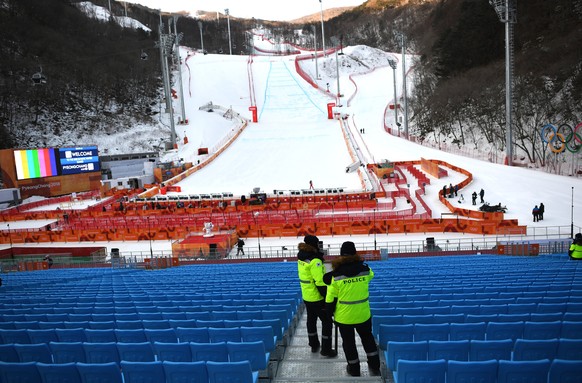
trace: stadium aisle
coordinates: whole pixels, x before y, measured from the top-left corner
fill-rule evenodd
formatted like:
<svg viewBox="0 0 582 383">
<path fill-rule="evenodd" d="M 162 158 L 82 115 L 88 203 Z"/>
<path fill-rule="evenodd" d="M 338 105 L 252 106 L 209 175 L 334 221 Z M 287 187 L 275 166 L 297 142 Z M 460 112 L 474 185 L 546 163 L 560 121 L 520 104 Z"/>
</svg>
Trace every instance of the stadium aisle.
<svg viewBox="0 0 582 383">
<path fill-rule="evenodd" d="M 389 383 L 394 381 L 392 379 L 386 380 L 378 376 L 370 376 L 368 370 L 365 353 L 357 335 L 358 352 L 361 364 L 361 377 L 350 377 L 346 371 L 346 362 L 344 353 L 342 349 L 341 337 L 338 333 L 338 356 L 335 358 L 324 358 L 318 353 L 312 353 L 308 345 L 306 325 L 306 311 L 302 309 L 297 326 L 290 339 L 282 361 L 280 361 L 276 375 L 272 382 L 275 383 L 298 382 L 384 382 Z M 321 337 L 321 328 L 319 328 L 319 334 Z"/>
</svg>

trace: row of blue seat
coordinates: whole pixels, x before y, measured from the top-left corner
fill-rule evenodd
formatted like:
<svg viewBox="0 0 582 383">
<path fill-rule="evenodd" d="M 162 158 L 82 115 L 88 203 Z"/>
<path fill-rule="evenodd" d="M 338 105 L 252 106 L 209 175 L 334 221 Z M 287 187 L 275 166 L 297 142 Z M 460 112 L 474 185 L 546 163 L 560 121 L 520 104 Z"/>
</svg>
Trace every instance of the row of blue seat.
<svg viewBox="0 0 582 383">
<path fill-rule="evenodd" d="M 60 342 L 124 342 L 128 343 L 147 342 L 165 342 L 169 343 L 188 342 L 209 342 L 257 340 L 257 338 L 265 342 L 265 347 L 270 350 L 274 349 L 275 344 L 283 341 L 283 334 L 277 320 L 258 320 L 253 322 L 254 326 L 228 327 L 211 327 L 154 329 L 83 329 L 79 328 L 71 329 L 44 329 L 36 330 L 30 329 L 8 330 L 0 330 L 0 345 L 13 343 L 24 344 L 47 343 L 51 341 Z"/>
<path fill-rule="evenodd" d="M 401 296 L 397 297 L 383 296 L 378 296 L 374 297 L 370 296 L 370 303 L 372 307 L 382 308 L 383 307 L 426 307 L 476 305 L 506 305 L 527 304 L 540 305 L 556 304 L 565 305 L 573 307 L 579 307 L 582 303 L 582 297 L 557 298 L 555 297 L 548 298 L 532 297 L 506 298 L 496 298 L 492 299 L 484 298 L 458 299 L 443 299 L 439 300 L 415 299 L 414 296 Z M 390 306 L 385 305 L 390 302 Z"/>
<path fill-rule="evenodd" d="M 439 341 L 400 342 L 388 342 L 388 347 L 384 352 L 387 368 L 392 371 L 396 371 L 399 360 L 413 360 L 422 361 L 442 359 L 448 360 L 467 361 L 504 360 L 513 360 L 517 361 L 549 359 L 549 360 L 560 359 L 577 361 L 582 363 L 582 340 L 562 339 L 534 340 L 518 339 L 514 342 L 508 339 L 487 341 L 481 340 Z"/>
<path fill-rule="evenodd" d="M 527 322 L 551 322 L 555 321 L 582 322 L 582 313 L 536 313 L 530 314 L 526 313 L 520 314 L 468 314 L 458 313 L 456 314 L 434 314 L 412 315 L 373 315 L 372 319 L 373 333 L 377 335 L 380 324 L 429 324 L 452 323 L 507 322 L 516 322 L 520 321 Z"/>
<path fill-rule="evenodd" d="M 514 300 L 524 298 L 533 298 L 550 301 L 557 300 L 562 301 L 577 300 L 582 298 L 582 290 L 572 290 L 571 288 L 565 291 L 532 291 L 510 292 L 484 292 L 482 293 L 468 292 L 429 293 L 419 293 L 415 290 L 411 291 L 407 290 L 399 290 L 387 292 L 382 290 L 371 289 L 370 296 L 372 300 L 408 301 L 455 300 L 490 300 L 507 299 Z"/>
<path fill-rule="evenodd" d="M 527 312 L 582 312 L 582 302 L 552 303 L 534 302 L 536 301 L 529 302 L 530 299 L 524 298 L 522 302 L 518 303 L 504 303 L 500 302 L 495 304 L 482 302 L 477 300 L 468 300 L 464 301 L 460 300 L 434 301 L 414 301 L 398 302 L 389 300 L 370 302 L 372 309 L 420 309 L 428 307 L 455 307 L 460 310 L 465 307 L 469 309 L 476 307 L 486 311 L 485 313 L 489 313 L 493 312 L 498 313 Z"/>
<path fill-rule="evenodd" d="M 189 362 L 204 361 L 215 361 L 219 362 L 249 360 L 254 371 L 265 370 L 268 366 L 271 353 L 266 350 L 263 341 L 235 342 L 227 342 L 208 343 L 188 342 L 175 343 L 153 342 L 136 342 L 132 343 L 118 342 L 99 343 L 77 342 L 54 342 L 34 344 L 9 344 L 0 346 L 0 361 L 18 363 L 33 362 L 40 362 L 50 364 L 79 363 L 107 363 L 114 362 L 118 364 L 124 361 L 142 362 L 159 361 Z"/>
<path fill-rule="evenodd" d="M 385 350 L 389 341 L 404 341 L 408 342 L 415 341 L 433 340 L 448 341 L 465 340 L 542 339 L 566 338 L 571 339 L 582 339 L 582 322 L 557 321 L 549 322 L 520 322 L 441 323 L 437 324 L 379 324 L 377 337 L 379 348 Z"/>
<path fill-rule="evenodd" d="M 403 360 L 399 362 L 398 369 L 394 374 L 394 383 L 417 382 L 424 381 L 434 383 L 455 383 L 476 382 L 499 383 L 530 382 L 549 383 L 579 382 L 582 374 L 582 364 L 575 361 L 555 359 L 554 360 L 524 361 L 493 360 L 476 362 L 452 361 L 441 360 L 430 361 L 413 361 Z"/>
<path fill-rule="evenodd" d="M 5 313 L 0 315 L 3 320 L 38 321 L 61 320 L 85 321 L 95 319 L 103 320 L 105 318 L 110 318 L 106 320 L 135 320 L 142 319 L 147 320 L 174 319 L 188 319 L 187 316 L 190 315 L 197 319 L 238 319 L 238 316 L 245 316 L 248 312 L 283 310 L 287 312 L 290 318 L 294 315 L 297 309 L 288 304 L 279 304 L 275 305 L 249 306 L 238 307 L 230 306 L 228 311 L 223 306 L 219 311 L 215 308 L 206 306 L 198 307 L 190 307 L 186 306 L 178 307 L 141 308 L 127 310 L 112 311 L 108 308 L 103 309 L 95 308 L 76 308 L 69 311 L 43 313 L 41 309 L 30 309 L 26 311 L 23 310 L 9 314 Z"/>
<path fill-rule="evenodd" d="M 216 298 L 212 299 L 206 296 L 201 296 L 197 297 L 192 295 L 168 295 L 164 297 L 147 295 L 81 295 L 74 300 L 63 297 L 48 298 L 48 296 L 11 298 L 4 297 L 0 299 L 0 308 L 12 305 L 51 305 L 51 307 L 57 307 L 62 304 L 76 306 L 88 304 L 96 305 L 101 304 L 111 305 L 120 304 L 134 304 L 145 305 L 152 304 L 157 305 L 167 302 L 172 302 L 174 306 L 183 305 L 239 305 L 272 304 L 280 302 L 291 303 L 299 301 L 297 293 L 288 293 L 286 294 L 272 294 L 264 297 L 257 295 L 253 298 Z"/>
<path fill-rule="evenodd" d="M 56 382 L 79 383 L 141 383 L 145 382 L 168 383 L 218 383 L 228 381 L 234 381 L 242 383 L 256 383 L 259 379 L 259 373 L 251 369 L 250 361 L 228 362 L 172 362 L 168 361 L 140 362 L 123 361 L 119 365 L 115 363 L 94 364 L 88 363 L 48 364 L 38 362 L 18 363 L 10 363 L 0 362 L 0 381 L 9 383 L 16 382 Z"/>
</svg>

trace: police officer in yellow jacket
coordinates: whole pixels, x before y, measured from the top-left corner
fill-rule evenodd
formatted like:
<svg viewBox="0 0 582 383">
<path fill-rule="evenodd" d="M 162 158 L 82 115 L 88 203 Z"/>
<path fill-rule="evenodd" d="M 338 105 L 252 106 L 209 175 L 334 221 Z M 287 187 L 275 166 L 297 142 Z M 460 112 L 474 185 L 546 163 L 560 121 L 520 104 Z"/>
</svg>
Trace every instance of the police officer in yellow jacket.
<svg viewBox="0 0 582 383">
<path fill-rule="evenodd" d="M 582 233 L 577 233 L 575 236 L 574 240 L 570 247 L 568 252 L 570 259 L 577 260 L 582 260 Z"/>
<path fill-rule="evenodd" d="M 342 338 L 342 345 L 347 361 L 347 373 L 352 376 L 360 376 L 360 363 L 356 346 L 355 331 L 358 333 L 367 356 L 367 361 L 370 375 L 380 375 L 380 360 L 377 346 L 372 332 L 371 313 L 369 301 L 369 284 L 375 275 L 372 270 L 357 253 L 353 242 L 347 241 L 342 244 L 339 257 L 332 261 L 332 271 L 324 275 L 324 282 L 329 285 L 326 298 L 326 308 L 328 315 L 333 316 Z"/>
<path fill-rule="evenodd" d="M 325 272 L 325 267 L 322 253 L 319 247 L 319 240 L 316 236 L 308 235 L 304 237 L 304 242 L 298 245 L 298 275 L 300 283 L 303 300 L 306 308 L 307 316 L 307 323 L 308 341 L 312 352 L 315 353 L 319 351 L 321 346 L 321 355 L 327 357 L 333 357 L 337 356 L 337 351 L 332 349 L 332 331 L 333 323 L 325 310 L 325 300 L 327 288 L 322 279 Z M 320 344 L 318 335 L 317 324 L 318 317 L 321 321 L 322 325 L 322 339 Z"/>
</svg>

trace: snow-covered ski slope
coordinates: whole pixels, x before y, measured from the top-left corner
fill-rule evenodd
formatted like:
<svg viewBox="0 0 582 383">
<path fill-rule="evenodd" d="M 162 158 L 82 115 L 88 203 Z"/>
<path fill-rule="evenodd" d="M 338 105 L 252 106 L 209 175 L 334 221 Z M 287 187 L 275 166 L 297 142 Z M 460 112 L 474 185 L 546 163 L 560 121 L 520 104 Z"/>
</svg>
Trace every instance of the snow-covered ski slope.
<svg viewBox="0 0 582 383">
<path fill-rule="evenodd" d="M 318 59 L 319 89 L 314 88 L 298 75 L 295 69 L 295 56 L 252 56 L 252 79 L 259 119 L 258 123 L 250 122 L 234 143 L 209 165 L 181 182 L 182 193 L 190 194 L 230 192 L 236 195 L 248 195 L 256 186 L 268 193 L 278 190 L 293 190 L 308 189 L 310 179 L 316 188 L 342 187 L 348 190 L 362 190 L 362 183 L 357 173 L 346 173 L 345 169 L 352 161 L 340 122 L 327 119 L 327 103 L 336 101 L 337 86 L 336 69 L 340 71 L 341 111 L 348 116 L 349 128 L 355 144 L 370 162 L 429 159 L 438 159 L 463 168 L 474 174 L 473 182 L 459 193 L 464 195 L 465 202 L 459 203 L 457 199 L 450 202 L 470 209 L 470 194 L 485 189 L 485 200 L 492 204 L 500 203 L 508 208 L 506 219 L 518 218 L 521 224 L 533 225 L 531 209 L 543 201 L 547 213 L 541 226 L 570 225 L 572 216 L 576 226 L 581 226 L 582 204 L 571 194 L 575 190 L 578 195 L 582 189 L 582 180 L 516 167 L 509 167 L 439 151 L 388 134 L 384 129 L 384 115 L 387 105 L 393 101 L 393 71 L 388 65 L 388 57 L 401 61 L 401 56 L 364 46 L 344 47 L 338 68 L 333 54 Z M 179 146 L 176 156 L 195 163 L 199 158 L 196 153 L 199 146 L 211 147 L 239 126 L 238 121 L 225 119 L 220 113 L 208 113 L 197 108 L 209 102 L 231 109 L 250 121 L 252 117 L 247 56 L 211 55 L 192 54 L 184 63 L 182 71 L 184 81 L 186 112 L 190 124 L 176 128 L 181 141 L 184 134 L 190 139 L 188 144 Z M 436 217 L 449 211 L 438 200 L 438 192 L 446 184 L 459 182 L 464 178 L 453 172 L 448 177 L 433 180 L 427 188 L 425 199 Z M 305 60 L 299 65 L 315 79 L 315 60 Z M 399 68 L 396 79 L 398 92 L 402 90 L 402 72 Z M 407 68 L 413 60 L 407 57 Z M 267 39 L 255 43 L 268 44 Z M 392 114 L 389 110 L 388 124 Z"/>
</svg>

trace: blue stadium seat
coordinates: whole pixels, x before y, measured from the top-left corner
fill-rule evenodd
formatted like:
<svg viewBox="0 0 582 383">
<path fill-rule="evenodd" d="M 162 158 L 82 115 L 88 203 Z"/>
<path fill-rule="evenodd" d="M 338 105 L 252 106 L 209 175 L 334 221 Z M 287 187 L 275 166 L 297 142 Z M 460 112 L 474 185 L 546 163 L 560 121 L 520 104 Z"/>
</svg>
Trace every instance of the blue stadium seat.
<svg viewBox="0 0 582 383">
<path fill-rule="evenodd" d="M 561 332 L 560 337 L 570 339 L 578 339 L 582 340 L 582 321 L 567 321 L 562 321 Z"/>
<path fill-rule="evenodd" d="M 146 321 L 156 321 L 163 320 L 162 314 L 159 312 L 139 312 L 137 313 L 139 320 Z"/>
<path fill-rule="evenodd" d="M 12 343 L 26 344 L 30 344 L 30 339 L 28 333 L 26 329 L 18 329 L 10 330 L 0 329 L 0 339 L 1 343 L 5 344 Z"/>
<path fill-rule="evenodd" d="M 251 362 L 251 369 L 254 371 L 259 371 L 266 370 L 269 364 L 270 353 L 266 352 L 262 341 L 257 341 L 253 342 L 227 342 L 228 353 L 230 362 L 247 361 Z M 270 371 L 267 376 L 272 377 Z"/>
<path fill-rule="evenodd" d="M 426 361 L 428 353 L 428 341 L 410 342 L 402 342 L 390 341 L 387 345 L 387 351 L 385 351 L 385 357 L 388 369 L 393 372 L 396 371 L 397 363 L 401 359 L 420 361 Z"/>
<path fill-rule="evenodd" d="M 562 321 L 562 320 L 564 313 L 556 312 L 558 313 L 532 313 L 531 312 L 529 321 L 536 322 L 547 322 L 558 321 Z"/>
<path fill-rule="evenodd" d="M 208 328 L 186 328 L 178 327 L 175 331 L 179 342 L 190 342 L 205 343 L 210 342 L 208 334 Z"/>
<path fill-rule="evenodd" d="M 113 362 L 119 365 L 121 359 L 117 348 L 117 342 L 98 343 L 94 343 L 85 342 L 83 345 L 86 361 L 88 363 L 93 364 L 108 363 Z"/>
<path fill-rule="evenodd" d="M 29 339 L 31 343 L 48 343 L 52 341 L 58 341 L 57 335 L 54 329 L 27 329 Z"/>
<path fill-rule="evenodd" d="M 445 360 L 421 361 L 401 360 L 398 362 L 395 375 L 396 377 L 395 381 L 399 383 L 425 382 L 438 383 L 445 383 L 446 369 L 447 365 Z"/>
<path fill-rule="evenodd" d="M 453 314 L 460 314 L 458 313 L 465 315 L 465 316 L 470 314 L 473 315 L 478 315 L 479 313 L 479 305 L 453 305 L 451 306 L 450 307 L 450 313 Z"/>
<path fill-rule="evenodd" d="M 168 320 L 161 319 L 159 320 L 142 320 L 142 324 L 144 329 L 167 329 L 171 328 L 171 327 Z"/>
<path fill-rule="evenodd" d="M 537 313 L 553 313 L 560 312 L 562 313 L 567 312 L 567 303 L 539 303 L 537 306 Z"/>
<path fill-rule="evenodd" d="M 81 383 L 123 383 L 121 371 L 118 363 L 111 362 L 109 363 L 101 363 L 97 364 L 93 363 L 77 363 L 76 366 L 78 372 L 81 378 Z"/>
<path fill-rule="evenodd" d="M 117 348 L 119 355 L 121 361 L 142 362 L 150 362 L 155 361 L 155 355 L 152 346 L 150 342 L 130 343 L 117 342 Z"/>
<path fill-rule="evenodd" d="M 178 339 L 175 330 L 171 328 L 164 329 L 145 329 L 144 332 L 148 341 L 152 343 L 158 341 L 158 342 L 173 343 L 177 343 Z"/>
<path fill-rule="evenodd" d="M 36 362 L 29 362 L 21 363 L 0 361 L 0 381 L 4 383 L 37 383 L 42 381 L 39 373 L 36 367 Z"/>
<path fill-rule="evenodd" d="M 209 320 L 211 319 L 210 312 L 208 311 L 197 311 L 195 312 L 187 312 L 185 313 L 186 319 L 203 320 Z"/>
<path fill-rule="evenodd" d="M 167 320 L 186 320 L 186 316 L 185 313 L 181 312 L 162 312 L 161 315 L 162 315 L 162 319 Z"/>
<path fill-rule="evenodd" d="M 53 364 L 48 364 L 39 362 L 36 363 L 36 367 L 41 377 L 43 383 L 81 383 L 81 378 L 75 363 Z"/>
<path fill-rule="evenodd" d="M 177 343 L 172 343 L 154 342 L 153 345 L 154 352 L 156 355 L 156 359 L 160 361 L 187 362 L 192 362 L 192 354 L 190 344 L 189 342 Z"/>
<path fill-rule="evenodd" d="M 115 328 L 117 329 L 124 330 L 143 329 L 143 325 L 142 320 L 116 320 L 115 323 Z"/>
<path fill-rule="evenodd" d="M 469 361 L 470 340 L 447 341 L 429 340 L 428 343 L 428 360 L 435 360 L 442 359 L 446 360 Z"/>
<path fill-rule="evenodd" d="M 560 337 L 562 325 L 562 321 L 544 322 L 530 322 L 524 322 L 523 339 L 556 339 Z"/>
<path fill-rule="evenodd" d="M 532 361 L 521 361 L 499 360 L 497 383 L 512 383 L 516 382 L 539 383 L 546 383 L 551 363 L 548 359 Z"/>
<path fill-rule="evenodd" d="M 84 352 L 83 343 L 81 342 L 50 342 L 49 347 L 51 351 L 53 359 L 53 363 L 61 364 L 68 363 L 85 362 L 86 360 Z"/>
<path fill-rule="evenodd" d="M 113 321 L 91 321 L 90 320 L 88 329 L 115 329 L 116 325 L 115 321 L 111 320 Z"/>
<path fill-rule="evenodd" d="M 499 360 L 510 360 L 514 342 L 510 339 L 505 339 L 501 340 L 470 340 L 469 361 L 482 361 L 494 359 Z"/>
<path fill-rule="evenodd" d="M 163 361 L 163 367 L 166 379 L 166 383 L 208 383 L 208 375 L 205 362 L 185 362 Z"/>
<path fill-rule="evenodd" d="M 228 350 L 226 342 L 210 343 L 202 343 L 190 342 L 190 345 L 192 353 L 192 361 L 205 361 L 228 362 Z"/>
<path fill-rule="evenodd" d="M 93 313 L 91 316 L 91 318 L 90 322 L 111 322 L 115 321 L 115 315 L 112 313 L 105 313 L 101 314 Z"/>
<path fill-rule="evenodd" d="M 463 323 L 465 320 L 465 315 L 461 313 L 458 313 L 454 314 L 434 314 L 433 319 L 433 320 L 435 324 L 444 323 Z"/>
<path fill-rule="evenodd" d="M 40 344 L 14 344 L 14 348 L 19 358 L 20 362 L 33 362 L 52 363 L 52 355 L 48 344 L 42 343 Z"/>
<path fill-rule="evenodd" d="M 272 353 L 275 351 L 276 343 L 276 337 L 273 332 L 273 329 L 269 326 L 242 326 L 240 328 L 241 336 L 241 340 L 244 342 L 263 341 L 266 351 Z"/>
<path fill-rule="evenodd" d="M 273 330 L 275 335 L 276 336 L 278 341 L 282 341 L 284 332 L 283 334 L 282 328 L 280 325 L 280 321 L 277 319 L 252 319 L 252 325 L 255 326 L 268 326 L 272 327 Z"/>
<path fill-rule="evenodd" d="M 118 342 L 131 343 L 138 343 L 147 341 L 145 333 L 143 329 L 114 329 L 116 337 Z"/>
<path fill-rule="evenodd" d="M 516 322 L 521 321 L 525 322 L 530 320 L 531 314 L 527 313 L 514 313 L 510 314 L 499 314 L 496 319 L 497 322 Z"/>
<path fill-rule="evenodd" d="M 218 328 L 208 327 L 208 333 L 210 342 L 241 342 L 241 335 L 240 328 Z"/>
<path fill-rule="evenodd" d="M 519 361 L 538 360 L 545 359 L 554 360 L 557 354 L 559 343 L 558 339 L 545 339 L 541 340 L 521 339 L 517 339 L 515 342 L 513 352 L 513 360 Z"/>
<path fill-rule="evenodd" d="M 238 319 L 237 316 L 237 312 L 235 311 L 213 311 L 212 313 L 211 311 L 211 316 L 212 320 L 223 320 L 221 321 L 228 320 L 234 320 Z"/>
<path fill-rule="evenodd" d="M 378 343 L 380 349 L 385 350 L 387 345 L 389 341 L 408 342 L 412 342 L 414 339 L 414 324 L 402 325 L 388 325 L 384 324 L 379 326 Z"/>
<path fill-rule="evenodd" d="M 14 344 L 10 343 L 8 344 L 0 344 L 0 361 L 5 362 L 18 362 L 20 361 L 17 353 L 14 347 Z"/>
<path fill-rule="evenodd" d="M 39 329 L 39 321 L 13 321 L 13 325 L 15 329 Z"/>
<path fill-rule="evenodd" d="M 574 383 L 582 381 L 582 364 L 579 359 L 578 361 L 572 360 L 554 359 L 551 364 L 548 375 L 548 383 Z"/>
<path fill-rule="evenodd" d="M 223 383 L 227 382 L 248 383 L 256 383 L 258 380 L 258 372 L 252 371 L 250 362 L 246 361 L 234 362 L 219 362 L 207 361 L 206 366 L 209 380 L 207 381 L 210 383 Z"/>
<path fill-rule="evenodd" d="M 56 328 L 55 331 L 59 342 L 85 342 L 86 340 L 84 330 L 83 328 Z"/>
<path fill-rule="evenodd" d="M 450 336 L 450 340 L 481 340 L 485 340 L 486 326 L 487 324 L 484 322 L 477 322 L 473 323 L 451 323 L 449 328 Z"/>
<path fill-rule="evenodd" d="M 234 327 L 241 327 L 245 326 L 248 327 L 252 326 L 252 321 L 253 320 L 249 319 L 240 320 L 242 319 L 229 320 L 227 319 L 223 321 L 223 323 L 225 328 Z"/>
<path fill-rule="evenodd" d="M 561 338 L 559 341 L 558 348 L 556 356 L 557 359 L 570 360 L 575 360 L 579 361 L 582 360 L 582 339 L 574 339 Z"/>
<path fill-rule="evenodd" d="M 180 327 L 183 328 L 194 328 L 198 327 L 195 319 L 169 319 L 168 322 L 171 328 L 172 328 L 176 329 Z"/>
<path fill-rule="evenodd" d="M 432 314 L 424 314 L 422 315 L 402 315 L 402 324 L 433 324 L 434 322 L 434 315 Z"/>
<path fill-rule="evenodd" d="M 382 324 L 391 324 L 391 325 L 395 324 L 400 325 L 404 324 L 403 321 L 403 315 L 376 315 L 372 317 L 372 332 L 377 339 L 379 332 L 379 326 Z"/>
<path fill-rule="evenodd" d="M 41 329 L 52 329 L 63 328 L 65 327 L 64 322 L 65 321 L 51 321 L 49 322 L 38 322 L 38 328 Z"/>
<path fill-rule="evenodd" d="M 506 304 L 504 305 L 480 305 L 479 308 L 479 314 L 483 315 L 494 314 L 506 314 L 508 313 L 508 309 Z"/>
<path fill-rule="evenodd" d="M 448 341 L 449 339 L 450 326 L 449 323 L 432 324 L 426 324 L 420 323 L 414 325 L 413 333 L 414 335 L 414 341 L 435 340 L 444 341 Z"/>
<path fill-rule="evenodd" d="M 162 362 L 157 361 L 147 362 L 141 362 L 121 361 L 121 369 L 124 383 L 148 383 L 165 382 L 166 380 Z"/>
<path fill-rule="evenodd" d="M 496 321 L 498 315 L 496 314 L 467 314 L 465 318 L 465 322 L 468 323 L 485 322 L 487 323 Z"/>
<path fill-rule="evenodd" d="M 510 314 L 528 314 L 535 313 L 537 310 L 537 304 L 535 303 L 516 303 L 512 304 L 508 304 L 507 309 L 507 313 Z"/>
<path fill-rule="evenodd" d="M 117 340 L 114 329 L 113 328 L 109 329 L 84 329 L 86 341 L 92 343 L 116 342 Z"/>
<path fill-rule="evenodd" d="M 514 340 L 518 338 L 522 338 L 523 336 L 524 322 L 520 321 L 516 322 L 488 322 L 486 330 L 486 340 L 495 340 L 510 339 Z"/>
<path fill-rule="evenodd" d="M 496 382 L 498 373 L 498 360 L 476 361 L 463 361 L 449 360 L 447 364 L 447 383 L 487 382 Z"/>
</svg>

